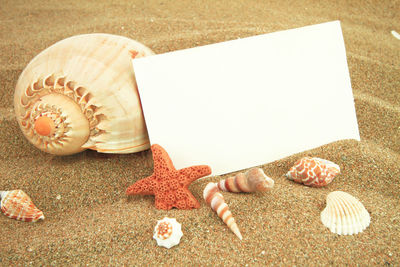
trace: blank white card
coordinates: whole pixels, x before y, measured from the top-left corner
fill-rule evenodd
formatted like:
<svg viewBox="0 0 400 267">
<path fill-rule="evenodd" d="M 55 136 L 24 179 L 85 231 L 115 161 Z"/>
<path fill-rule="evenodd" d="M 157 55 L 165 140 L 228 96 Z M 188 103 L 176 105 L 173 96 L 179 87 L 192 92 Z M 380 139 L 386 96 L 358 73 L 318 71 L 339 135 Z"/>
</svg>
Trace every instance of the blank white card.
<svg viewBox="0 0 400 267">
<path fill-rule="evenodd" d="M 197 165 L 210 165 L 213 175 L 219 175 L 272 162 L 290 155 L 343 139 L 353 139 L 360 140 L 343 38 L 339 20 L 326 23 L 182 50 L 133 60 L 133 64 L 147 127 L 151 143 L 163 146 L 169 154 L 177 169 Z"/>
</svg>

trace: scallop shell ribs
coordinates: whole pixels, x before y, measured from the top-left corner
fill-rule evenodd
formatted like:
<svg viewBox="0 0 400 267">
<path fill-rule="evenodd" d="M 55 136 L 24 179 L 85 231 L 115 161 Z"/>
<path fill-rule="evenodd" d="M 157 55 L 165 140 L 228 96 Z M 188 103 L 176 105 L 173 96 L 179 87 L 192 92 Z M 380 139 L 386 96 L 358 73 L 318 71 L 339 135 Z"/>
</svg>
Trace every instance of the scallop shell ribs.
<svg viewBox="0 0 400 267">
<path fill-rule="evenodd" d="M 326 185 L 332 182 L 336 175 L 340 174 L 340 167 L 336 164 L 328 160 L 318 158 L 314 157 L 304 157 L 297 161 L 294 165 L 289 171 L 286 175 L 287 179 L 293 180 L 298 183 L 302 183 L 305 185 L 313 187 L 321 187 Z"/>
<path fill-rule="evenodd" d="M 339 191 L 335 191 L 330 193 L 329 193 L 326 200 L 327 204 L 326 208 L 321 212 L 321 220 L 324 225 L 329 228 L 331 232 L 341 235 L 350 235 L 359 233 L 366 229 L 370 223 L 370 216 L 368 212 L 360 201 L 351 195 L 345 192 Z"/>
<path fill-rule="evenodd" d="M 17 119 L 24 135 L 30 142 L 40 149 L 46 152 L 59 155 L 64 155 L 76 153 L 86 149 L 93 149 L 100 152 L 117 153 L 128 153 L 149 149 L 149 141 L 131 61 L 132 56 L 141 57 L 154 54 L 150 49 L 135 41 L 125 37 L 107 34 L 87 34 L 74 36 L 60 41 L 49 47 L 36 56 L 26 67 L 21 74 L 17 83 L 14 96 L 14 106 Z"/>
<path fill-rule="evenodd" d="M 1 210 L 4 214 L 10 218 L 22 221 L 29 222 L 35 222 L 42 218 L 43 221 L 44 217 L 43 212 L 36 207 L 30 198 L 24 191 L 20 190 L 14 190 L 10 191 L 0 191 L 1 203 L 0 201 Z"/>
<path fill-rule="evenodd" d="M 261 168 L 253 168 L 243 173 L 239 173 L 235 175 L 221 181 L 217 183 L 219 190 L 231 192 L 255 192 L 257 191 L 264 192 L 271 189 L 274 185 L 274 180 L 266 176 Z"/>
</svg>

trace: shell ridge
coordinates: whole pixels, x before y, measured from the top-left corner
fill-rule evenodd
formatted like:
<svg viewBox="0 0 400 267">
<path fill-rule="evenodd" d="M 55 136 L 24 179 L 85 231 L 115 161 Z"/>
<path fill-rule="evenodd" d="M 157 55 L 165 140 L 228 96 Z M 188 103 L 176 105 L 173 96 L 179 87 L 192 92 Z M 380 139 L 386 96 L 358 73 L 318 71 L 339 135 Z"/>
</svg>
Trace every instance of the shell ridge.
<svg viewBox="0 0 400 267">
<path fill-rule="evenodd" d="M 335 213 L 338 217 L 339 218 L 337 222 L 333 222 L 336 224 L 335 229 L 339 234 L 342 234 L 342 227 L 343 221 L 342 223 L 343 213 L 342 208 L 340 204 L 340 200 L 336 198 L 334 198 L 332 202 L 332 204 L 335 209 Z"/>
<path fill-rule="evenodd" d="M 356 234 L 361 232 L 367 228 L 370 222 L 370 216 L 368 212 L 360 201 L 355 197 L 345 192 L 339 191 L 335 191 L 328 194 L 327 199 L 327 204 L 325 209 L 321 213 L 321 220 L 323 224 L 327 227 L 334 233 L 341 235 L 349 235 Z"/>
<path fill-rule="evenodd" d="M 343 234 L 344 234 L 345 228 L 345 219 L 346 211 L 344 210 L 343 201 L 339 194 L 334 196 L 336 197 L 333 197 L 333 204 L 338 210 L 339 211 L 338 216 L 338 222 L 337 224 L 339 225 L 337 229 L 338 229 L 338 233 Z"/>
<path fill-rule="evenodd" d="M 363 224 L 361 215 L 362 211 L 359 200 L 352 196 L 351 195 L 341 194 L 340 196 L 343 200 L 344 204 L 348 209 L 350 213 L 349 216 L 352 220 L 352 224 L 351 225 L 349 221 L 349 230 L 350 234 L 361 232 L 363 229 Z"/>
<path fill-rule="evenodd" d="M 358 204 L 359 203 L 357 199 L 353 197 L 354 198 L 350 198 L 350 196 L 346 202 L 345 200 L 345 204 L 348 208 L 350 212 L 348 220 L 352 220 L 348 222 L 349 226 L 349 230 L 350 234 L 352 234 L 351 232 L 352 230 L 350 229 L 354 229 L 354 232 L 357 233 L 362 231 L 362 226 L 359 224 L 362 224 L 361 216 L 360 216 L 359 212 L 361 212 L 361 210 Z M 356 200 L 357 202 L 353 201 Z"/>
<path fill-rule="evenodd" d="M 357 226 L 352 225 L 352 219 L 354 218 L 355 221 L 357 221 L 357 215 L 354 211 L 354 207 L 351 202 L 346 199 L 345 197 L 341 197 L 341 201 L 344 212 L 344 215 L 342 220 L 344 221 L 344 226 L 343 224 L 344 230 L 344 234 L 352 234 L 354 231 L 355 226 L 357 229 Z"/>
</svg>

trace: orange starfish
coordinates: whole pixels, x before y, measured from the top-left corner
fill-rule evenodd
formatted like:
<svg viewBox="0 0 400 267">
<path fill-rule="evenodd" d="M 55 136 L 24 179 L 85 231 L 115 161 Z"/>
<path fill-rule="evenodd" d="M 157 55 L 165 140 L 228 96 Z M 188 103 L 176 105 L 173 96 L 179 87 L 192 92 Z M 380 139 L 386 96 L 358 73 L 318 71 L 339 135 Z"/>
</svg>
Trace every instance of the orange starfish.
<svg viewBox="0 0 400 267">
<path fill-rule="evenodd" d="M 180 209 L 186 209 L 199 208 L 200 204 L 188 189 L 188 185 L 195 180 L 205 176 L 211 174 L 211 169 L 208 165 L 194 166 L 178 170 L 176 170 L 167 152 L 158 144 L 153 144 L 151 148 L 153 155 L 154 167 L 154 171 L 152 175 L 139 181 L 127 188 L 126 193 L 128 195 L 133 195 L 137 194 L 146 195 L 155 195 L 155 205 L 157 209 L 169 210 L 173 207 Z"/>
</svg>

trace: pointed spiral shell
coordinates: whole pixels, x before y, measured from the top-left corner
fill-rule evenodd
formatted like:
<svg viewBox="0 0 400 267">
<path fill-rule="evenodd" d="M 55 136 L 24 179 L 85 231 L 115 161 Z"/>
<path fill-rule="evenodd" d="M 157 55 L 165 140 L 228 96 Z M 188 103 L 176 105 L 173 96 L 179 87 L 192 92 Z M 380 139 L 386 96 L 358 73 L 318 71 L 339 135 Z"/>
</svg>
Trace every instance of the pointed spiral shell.
<svg viewBox="0 0 400 267">
<path fill-rule="evenodd" d="M 211 207 L 223 221 L 240 240 L 242 240 L 242 236 L 233 216 L 225 202 L 224 198 L 218 189 L 217 184 L 210 182 L 206 186 L 203 192 L 203 196 L 207 204 L 209 204 Z"/>
<path fill-rule="evenodd" d="M 154 54 L 150 49 L 135 41 L 125 37 L 107 34 L 85 34 L 71 37 L 60 41 L 49 47 L 36 56 L 26 67 L 21 74 L 17 83 L 14 96 L 14 106 L 18 122 L 22 131 L 27 139 L 38 148 L 46 152 L 59 155 L 64 155 L 76 153 L 88 148 L 102 152 L 119 153 L 127 153 L 139 151 L 149 148 L 149 142 L 131 62 L 131 56 L 140 57 Z"/>
</svg>

